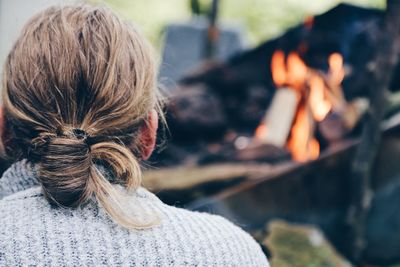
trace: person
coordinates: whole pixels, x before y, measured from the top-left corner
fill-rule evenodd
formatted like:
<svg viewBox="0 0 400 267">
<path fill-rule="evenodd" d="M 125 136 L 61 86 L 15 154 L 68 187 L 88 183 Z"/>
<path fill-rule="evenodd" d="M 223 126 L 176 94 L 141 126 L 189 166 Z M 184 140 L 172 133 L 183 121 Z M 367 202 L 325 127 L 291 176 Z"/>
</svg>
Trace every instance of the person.
<svg viewBox="0 0 400 267">
<path fill-rule="evenodd" d="M 158 120 L 162 121 L 161 104 L 156 82 L 156 63 L 150 46 L 133 25 L 120 19 L 106 7 L 72 5 L 61 7 L 50 7 L 32 18 L 27 24 L 6 59 L 3 80 L 3 103 L 1 124 L 2 142 L 7 157 L 14 162 L 0 180 L 0 266 L 268 266 L 267 260 L 258 244 L 246 233 L 232 223 L 216 215 L 189 211 L 164 204 L 153 194 L 141 187 L 141 163 L 150 157 L 155 145 Z"/>
</svg>

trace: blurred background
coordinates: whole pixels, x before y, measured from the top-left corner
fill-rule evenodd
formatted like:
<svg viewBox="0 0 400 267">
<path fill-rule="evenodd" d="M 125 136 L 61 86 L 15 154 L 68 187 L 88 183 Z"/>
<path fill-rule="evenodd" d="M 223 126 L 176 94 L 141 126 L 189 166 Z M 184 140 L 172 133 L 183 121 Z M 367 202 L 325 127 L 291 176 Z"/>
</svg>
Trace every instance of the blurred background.
<svg viewBox="0 0 400 267">
<path fill-rule="evenodd" d="M 273 266 L 400 266 L 400 111 L 400 5 L 398 0 L 308 1 L 282 0 L 101 0 L 88 0 L 87 3 L 107 5 L 124 18 L 136 23 L 158 52 L 160 65 L 159 84 L 167 99 L 166 108 L 168 129 L 160 129 L 158 150 L 146 165 L 143 185 L 169 204 L 192 210 L 211 212 L 226 217 L 250 233 L 260 244 Z M 66 0 L 0 0 L 0 60 L 2 64 L 24 24 L 37 11 L 54 4 L 78 3 Z"/>
<path fill-rule="evenodd" d="M 248 45 L 255 45 L 265 40 L 276 36 L 289 27 L 303 20 L 306 16 L 323 12 L 341 2 L 347 2 L 371 7 L 384 8 L 385 0 L 354 0 L 344 1 L 334 0 L 312 1 L 303 1 L 287 0 L 283 1 L 267 0 L 250 0 L 246 1 L 236 0 L 226 0 L 220 2 L 220 17 L 222 22 L 243 28 L 244 37 Z M 168 24 L 187 21 L 191 19 L 192 15 L 190 1 L 180 0 L 171 0 L 167 1 L 157 0 L 142 1 L 138 0 L 88 0 L 89 3 L 106 4 L 123 17 L 133 21 L 138 24 L 144 33 L 158 49 L 162 49 L 163 32 Z M 18 36 L 19 31 L 28 18 L 40 9 L 53 4 L 74 3 L 78 1 L 64 0 L 36 0 L 29 4 L 23 0 L 0 0 L 0 32 L 1 36 L 0 51 L 0 59 L 4 59 L 5 55 L 10 48 L 14 39 Z M 209 4 L 209 0 L 201 0 L 201 4 L 205 5 Z"/>
<path fill-rule="evenodd" d="M 225 23 L 232 24 L 245 28 L 244 36 L 250 45 L 255 45 L 265 40 L 276 36 L 289 27 L 293 26 L 303 20 L 306 16 L 321 13 L 343 1 L 334 0 L 314 1 L 303 1 L 287 0 L 283 1 L 267 0 L 250 0 L 246 1 L 236 0 L 227 0 L 220 3 L 220 20 Z M 168 23 L 175 22 L 183 22 L 188 20 L 193 16 L 190 7 L 190 1 L 175 0 L 167 1 L 152 0 L 145 3 L 139 0 L 130 1 L 116 0 L 110 0 L 108 1 L 91 1 L 95 3 L 106 3 L 123 16 L 136 22 L 150 39 L 158 46 L 161 44 L 161 39 L 162 33 Z M 349 3 L 380 8 L 384 8 L 386 2 L 382 0 L 350 0 Z M 200 0 L 200 5 L 205 6 L 209 5 L 211 1 L 205 0 Z"/>
</svg>

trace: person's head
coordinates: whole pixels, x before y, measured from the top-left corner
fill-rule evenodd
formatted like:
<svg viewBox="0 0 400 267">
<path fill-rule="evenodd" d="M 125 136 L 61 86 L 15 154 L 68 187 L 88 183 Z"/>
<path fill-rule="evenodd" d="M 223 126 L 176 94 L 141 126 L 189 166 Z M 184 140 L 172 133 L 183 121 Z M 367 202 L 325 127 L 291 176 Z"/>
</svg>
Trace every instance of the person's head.
<svg viewBox="0 0 400 267">
<path fill-rule="evenodd" d="M 135 190 L 141 183 L 140 161 L 149 157 L 154 147 L 158 116 L 155 110 L 159 110 L 159 101 L 156 83 L 156 65 L 148 43 L 131 24 L 121 20 L 107 8 L 81 5 L 79 6 L 51 7 L 35 16 L 26 25 L 7 58 L 4 66 L 3 87 L 4 122 L 3 141 L 7 154 L 15 159 L 26 158 L 38 165 L 38 178 L 42 185 L 44 194 L 51 204 L 69 207 L 76 207 L 87 202 L 91 197 L 95 196 L 112 218 L 127 228 L 139 228 L 148 226 L 135 221 L 134 217 L 123 211 L 121 193 L 110 182 L 121 184 L 129 190 Z M 104 166 L 112 172 L 110 176 L 98 166 Z"/>
</svg>

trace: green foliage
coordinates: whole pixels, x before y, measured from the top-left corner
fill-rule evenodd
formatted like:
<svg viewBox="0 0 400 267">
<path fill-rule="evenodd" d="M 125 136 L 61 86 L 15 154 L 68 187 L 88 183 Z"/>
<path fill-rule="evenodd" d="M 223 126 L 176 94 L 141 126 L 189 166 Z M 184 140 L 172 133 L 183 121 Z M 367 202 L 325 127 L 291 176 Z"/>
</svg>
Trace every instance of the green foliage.
<svg viewBox="0 0 400 267">
<path fill-rule="evenodd" d="M 272 267 L 351 267 L 350 263 L 346 260 L 334 250 L 330 243 L 326 240 L 321 231 L 316 228 L 311 226 L 291 224 L 281 221 L 273 221 L 268 226 L 269 235 L 264 243 L 268 248 L 271 253 L 270 263 Z"/>
<path fill-rule="evenodd" d="M 163 29 L 168 23 L 185 21 L 190 19 L 191 13 L 190 15 L 189 1 L 185 0 L 107 0 L 88 0 L 89 2 L 96 3 L 104 3 L 111 7 L 116 12 L 126 19 L 132 20 L 134 23 L 139 25 L 142 31 L 154 44 L 159 45 L 161 33 Z"/>
<path fill-rule="evenodd" d="M 249 32 L 250 41 L 257 43 L 278 35 L 287 28 L 295 25 L 302 21 L 308 16 L 322 13 L 344 1 L 330 0 L 307 1 L 291 0 L 231 0 L 221 0 L 221 10 L 223 19 L 233 19 L 241 21 L 246 27 Z M 379 7 L 383 8 L 386 0 L 354 0 L 346 2 L 366 6 Z"/>
<path fill-rule="evenodd" d="M 238 22 L 244 25 L 248 35 L 247 36 L 251 43 L 255 44 L 278 35 L 284 30 L 299 23 L 307 17 L 311 15 L 321 13 L 343 1 L 335 0 L 302 1 L 296 0 L 220 0 L 220 22 L 228 23 L 233 22 Z M 125 18 L 132 20 L 139 24 L 143 31 L 155 44 L 159 44 L 162 30 L 168 23 L 185 21 L 191 18 L 190 0 L 87 0 L 96 3 L 106 3 Z M 359 5 L 383 8 L 385 4 L 385 0 L 350 0 L 345 2 Z M 200 10 L 203 14 L 210 6 L 211 0 L 200 0 Z"/>
</svg>

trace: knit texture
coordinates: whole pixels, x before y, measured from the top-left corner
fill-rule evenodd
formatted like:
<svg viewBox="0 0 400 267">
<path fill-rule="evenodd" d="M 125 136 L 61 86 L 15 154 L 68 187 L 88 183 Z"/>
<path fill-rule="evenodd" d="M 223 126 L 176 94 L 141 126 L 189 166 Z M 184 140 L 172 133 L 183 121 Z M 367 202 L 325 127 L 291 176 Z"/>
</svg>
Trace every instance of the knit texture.
<svg viewBox="0 0 400 267">
<path fill-rule="evenodd" d="M 132 202 L 159 215 L 162 224 L 146 230 L 129 231 L 114 223 L 97 202 L 93 201 L 77 209 L 55 208 L 49 205 L 42 193 L 35 175 L 35 167 L 24 160 L 12 165 L 3 175 L 0 181 L 0 266 L 208 266 L 250 266 L 268 266 L 268 262 L 261 249 L 252 237 L 236 226 L 219 216 L 185 210 L 166 205 L 144 188 L 140 188 L 131 196 Z"/>
</svg>

